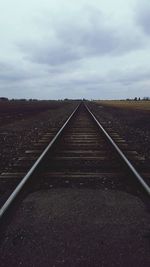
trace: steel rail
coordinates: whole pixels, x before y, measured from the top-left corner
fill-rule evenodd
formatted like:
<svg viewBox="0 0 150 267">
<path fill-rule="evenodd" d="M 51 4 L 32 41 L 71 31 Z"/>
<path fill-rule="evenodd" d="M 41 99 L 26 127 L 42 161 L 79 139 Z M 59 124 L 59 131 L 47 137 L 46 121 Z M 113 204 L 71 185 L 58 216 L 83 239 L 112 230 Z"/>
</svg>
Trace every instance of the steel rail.
<svg viewBox="0 0 150 267">
<path fill-rule="evenodd" d="M 139 182 L 147 193 L 148 193 L 149 196 L 150 194 L 150 188 L 146 182 L 144 180 L 140 174 L 139 174 L 135 168 L 127 158 L 125 155 L 118 146 L 113 140 L 103 127 L 93 114 L 85 103 L 84 104 L 88 112 L 90 113 L 94 120 L 102 131 L 107 138 L 118 153 L 119 155 L 123 160 L 126 164 L 130 170 L 138 180 Z"/>
<path fill-rule="evenodd" d="M 2 218 L 4 214 L 8 209 L 10 206 L 14 201 L 19 193 L 22 189 L 25 184 L 29 179 L 34 172 L 45 156 L 49 150 L 55 142 L 62 132 L 73 116 L 78 109 L 80 105 L 80 103 L 71 114 L 69 117 L 57 133 L 39 157 L 27 173 L 23 178 L 9 197 L 1 208 L 0 211 L 0 219 Z"/>
</svg>

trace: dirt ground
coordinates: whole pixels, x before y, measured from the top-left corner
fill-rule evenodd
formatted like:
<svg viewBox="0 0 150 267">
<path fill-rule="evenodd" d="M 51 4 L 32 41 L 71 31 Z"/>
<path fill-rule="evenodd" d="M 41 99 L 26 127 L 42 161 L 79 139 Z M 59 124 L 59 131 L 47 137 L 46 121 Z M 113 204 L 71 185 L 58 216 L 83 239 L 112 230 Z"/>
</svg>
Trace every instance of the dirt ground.
<svg viewBox="0 0 150 267">
<path fill-rule="evenodd" d="M 139 267 L 147 267 L 150 265 L 149 248 L 149 231 L 148 227 L 150 217 L 144 204 L 139 198 L 130 194 L 120 191 L 102 190 L 96 189 L 94 190 L 85 188 L 81 189 L 71 188 L 59 188 L 43 191 L 35 192 L 31 194 L 24 200 L 19 208 L 5 234 L 5 242 L 2 243 L 0 251 L 1 259 L 1 266 L 6 267 L 10 266 L 13 267 L 20 266 L 29 267 L 33 266 L 40 267 L 63 267 L 117 267 L 130 267 L 134 266 Z"/>
<path fill-rule="evenodd" d="M 13 100 L 13 103 L 0 103 L 0 158 L 0 173 L 7 170 L 11 169 L 15 161 L 20 157 L 24 155 L 25 150 L 32 148 L 32 144 L 36 142 L 45 132 L 50 131 L 53 127 L 57 131 L 67 118 L 73 110 L 77 104 L 76 102 L 73 102 L 53 101 L 49 103 L 41 101 L 33 103 L 21 103 L 17 101 L 16 104 Z"/>
<path fill-rule="evenodd" d="M 62 107 L 66 104 L 64 101 L 30 101 L 13 100 L 9 101 L 0 101 L 0 126 L 13 122 L 13 123 L 16 121 L 21 120 L 35 116 L 40 113 L 45 111 L 52 110 L 56 110 Z"/>
<path fill-rule="evenodd" d="M 91 102 L 89 102 L 89 105 L 96 116 L 100 122 L 104 122 L 104 126 L 107 127 L 112 127 L 118 134 L 119 132 L 120 137 L 124 138 L 125 140 L 132 149 L 137 151 L 143 158 L 147 163 L 147 165 L 150 165 L 150 111 L 148 110 L 131 108 L 123 105 L 121 106 L 120 101 L 119 103 L 119 107 L 117 106 L 113 106 L 116 104 L 111 105 L 109 102 L 109 105 L 103 104 L 103 101 L 99 103 Z"/>
<path fill-rule="evenodd" d="M 94 101 L 98 104 L 101 104 L 107 106 L 114 107 L 118 108 L 117 107 L 122 109 L 122 108 L 126 109 L 137 110 L 146 111 L 150 111 L 150 101 L 142 100 L 135 100 L 137 101 L 133 100 L 102 100 L 100 101 Z"/>
</svg>

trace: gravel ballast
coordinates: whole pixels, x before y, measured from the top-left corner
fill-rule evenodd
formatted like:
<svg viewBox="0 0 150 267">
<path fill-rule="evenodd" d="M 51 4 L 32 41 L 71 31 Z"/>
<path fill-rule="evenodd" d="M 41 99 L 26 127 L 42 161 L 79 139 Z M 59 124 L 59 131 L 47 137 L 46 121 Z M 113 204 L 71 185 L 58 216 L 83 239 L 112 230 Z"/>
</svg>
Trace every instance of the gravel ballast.
<svg viewBox="0 0 150 267">
<path fill-rule="evenodd" d="M 142 267 L 150 265 L 149 250 L 149 241 L 148 237 L 149 231 L 148 226 L 150 217 L 147 212 L 144 205 L 139 198 L 123 192 L 107 190 L 75 189 L 66 189 L 61 188 L 44 191 L 35 192 L 29 195 L 22 203 L 6 232 L 4 241 L 1 247 L 1 266 L 73 266 L 129 266 L 138 266 Z"/>
</svg>

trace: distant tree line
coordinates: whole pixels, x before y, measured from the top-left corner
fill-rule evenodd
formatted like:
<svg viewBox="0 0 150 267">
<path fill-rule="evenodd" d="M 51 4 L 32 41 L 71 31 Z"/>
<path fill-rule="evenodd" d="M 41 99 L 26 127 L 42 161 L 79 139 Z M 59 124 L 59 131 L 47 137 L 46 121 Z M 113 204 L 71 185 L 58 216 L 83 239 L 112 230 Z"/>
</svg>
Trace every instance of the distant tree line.
<svg viewBox="0 0 150 267">
<path fill-rule="evenodd" d="M 8 101 L 21 101 L 25 102 L 26 101 L 39 101 L 36 99 L 17 99 L 11 98 L 13 99 L 9 99 L 6 97 L 0 97 L 0 101 L 5 101 L 3 102 Z"/>
<path fill-rule="evenodd" d="M 138 97 L 134 97 L 136 98 L 131 99 L 133 98 L 128 98 L 125 100 L 130 101 L 150 101 L 150 97 L 144 97 L 142 98 Z"/>
<path fill-rule="evenodd" d="M 0 97 L 0 101 L 9 101 L 9 99 L 5 97 Z"/>
<path fill-rule="evenodd" d="M 55 100 L 51 99 L 45 99 L 47 100 L 43 99 L 31 99 L 33 98 L 29 99 L 21 98 L 22 99 L 17 99 L 15 98 L 9 99 L 6 97 L 0 97 L 0 102 L 10 101 L 11 102 L 17 101 L 20 102 L 20 101 L 23 102 L 35 102 L 42 101 L 46 102 L 53 101 L 73 101 L 74 99 L 67 99 L 69 98 Z M 84 99 L 75 99 L 77 101 L 86 100 Z"/>
</svg>

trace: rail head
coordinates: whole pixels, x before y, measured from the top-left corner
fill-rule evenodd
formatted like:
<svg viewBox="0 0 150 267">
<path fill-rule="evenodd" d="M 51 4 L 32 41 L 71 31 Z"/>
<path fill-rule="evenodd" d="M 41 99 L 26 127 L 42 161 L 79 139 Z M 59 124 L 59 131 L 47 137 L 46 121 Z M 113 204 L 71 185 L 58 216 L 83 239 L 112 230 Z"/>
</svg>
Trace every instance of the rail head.
<svg viewBox="0 0 150 267">
<path fill-rule="evenodd" d="M 0 219 L 2 218 L 5 213 L 14 201 L 19 193 L 22 189 L 23 187 L 26 183 L 37 168 L 38 166 L 41 162 L 47 153 L 56 141 L 64 129 L 70 121 L 73 116 L 77 111 L 81 103 L 74 109 L 74 110 L 57 133 L 48 145 L 44 150 L 42 153 L 33 165 L 29 170 L 26 175 L 25 175 L 17 186 L 6 201 L 2 207 L 1 206 L 0 213 Z"/>
<path fill-rule="evenodd" d="M 150 196 L 150 189 L 149 185 L 145 182 L 143 178 L 138 172 L 132 164 L 127 158 L 125 155 L 114 141 L 104 128 L 96 118 L 87 105 L 84 103 L 85 106 L 88 112 L 89 112 L 93 119 L 109 141 L 117 152 L 122 159 L 128 167 L 130 170 L 133 175 L 134 173 L 134 175 L 139 182 L 142 186 L 149 196 Z"/>
</svg>

